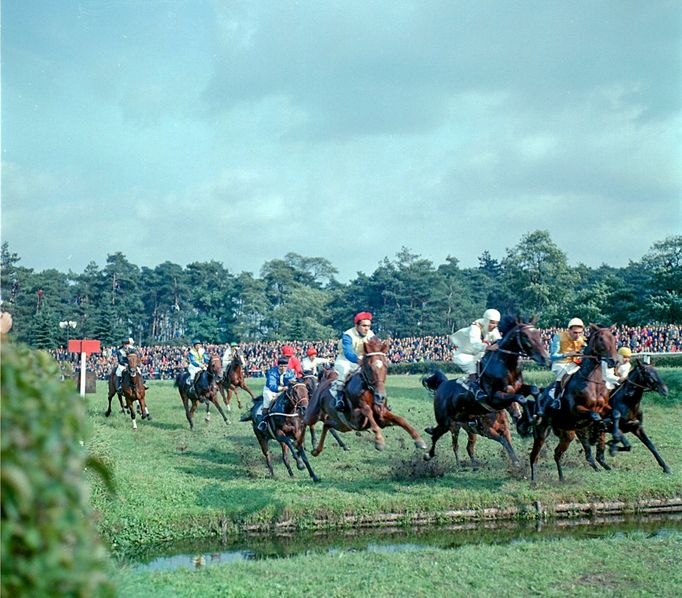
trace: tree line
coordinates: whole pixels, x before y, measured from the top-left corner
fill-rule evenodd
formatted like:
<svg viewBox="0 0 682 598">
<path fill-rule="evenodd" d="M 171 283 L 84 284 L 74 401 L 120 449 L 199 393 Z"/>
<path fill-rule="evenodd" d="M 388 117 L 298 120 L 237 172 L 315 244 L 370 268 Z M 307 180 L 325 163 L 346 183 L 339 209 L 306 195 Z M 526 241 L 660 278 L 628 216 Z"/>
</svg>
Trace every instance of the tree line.
<svg viewBox="0 0 682 598">
<path fill-rule="evenodd" d="M 138 344 L 185 344 L 194 336 L 208 342 L 329 339 L 350 326 L 355 312 L 367 309 L 375 314 L 375 332 L 381 336 L 401 337 L 448 334 L 480 316 L 486 307 L 495 307 L 502 312 L 537 316 L 542 327 L 563 326 L 574 314 L 587 321 L 629 325 L 682 323 L 682 234 L 657 241 L 642 258 L 623 267 L 569 265 L 566 254 L 553 242 L 547 230 L 529 232 L 499 260 L 484 251 L 475 267 L 461 268 L 458 258 L 450 256 L 439 266 L 404 247 L 392 259 L 385 257 L 370 275 L 361 272 L 346 284 L 336 280 L 337 269 L 326 259 L 290 253 L 264 263 L 258 277 L 249 272 L 231 273 L 219 261 L 195 262 L 184 267 L 168 261 L 153 268 L 132 264 L 121 251 L 109 255 L 103 268 L 91 261 L 80 274 L 49 269 L 38 271 L 20 265 L 21 258 L 6 243 L 2 244 L 0 289 L 3 310 L 13 313 L 15 338 L 37 348 L 54 348 L 66 344 L 67 336 L 98 339 L 107 344 L 118 344 L 123 337 L 133 336 Z M 64 321 L 76 322 L 76 329 L 58 327 Z"/>
</svg>

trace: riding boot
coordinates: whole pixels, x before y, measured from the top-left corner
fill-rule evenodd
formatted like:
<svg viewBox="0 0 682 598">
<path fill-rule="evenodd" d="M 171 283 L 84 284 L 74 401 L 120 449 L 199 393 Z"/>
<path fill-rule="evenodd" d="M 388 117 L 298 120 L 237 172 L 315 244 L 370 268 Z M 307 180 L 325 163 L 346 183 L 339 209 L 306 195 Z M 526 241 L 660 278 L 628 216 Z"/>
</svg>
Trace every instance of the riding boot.
<svg viewBox="0 0 682 598">
<path fill-rule="evenodd" d="M 261 419 L 257 427 L 261 432 L 266 432 L 267 430 L 267 421 L 269 417 L 269 408 L 263 408 L 261 414 Z"/>
<path fill-rule="evenodd" d="M 122 376 L 118 376 L 117 374 L 116 379 L 116 384 L 117 392 L 122 392 Z"/>
</svg>

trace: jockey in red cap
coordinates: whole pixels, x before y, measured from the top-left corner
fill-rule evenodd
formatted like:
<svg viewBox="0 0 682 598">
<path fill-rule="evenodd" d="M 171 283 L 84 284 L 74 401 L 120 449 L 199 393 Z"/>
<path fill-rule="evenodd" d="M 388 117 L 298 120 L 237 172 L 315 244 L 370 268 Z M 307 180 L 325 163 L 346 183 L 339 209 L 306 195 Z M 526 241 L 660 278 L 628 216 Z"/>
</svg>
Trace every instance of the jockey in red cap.
<svg viewBox="0 0 682 598">
<path fill-rule="evenodd" d="M 281 355 L 289 359 L 288 364 L 288 369 L 293 370 L 298 378 L 301 378 L 303 375 L 303 369 L 300 360 L 295 356 L 295 352 L 294 348 L 288 345 L 283 345 L 281 349 Z"/>
<path fill-rule="evenodd" d="M 365 351 L 364 342 L 372 338 L 374 334 L 371 329 L 372 314 L 368 312 L 358 312 L 354 318 L 354 327 L 349 329 L 344 332 L 338 346 L 338 354 L 334 366 L 338 376 L 332 385 L 330 389 L 336 400 L 336 407 L 341 410 L 345 408 L 345 402 L 340 390 L 348 376 L 358 368 Z"/>
<path fill-rule="evenodd" d="M 319 366 L 330 363 L 329 359 L 317 357 L 317 350 L 312 346 L 306 350 L 306 357 L 302 361 L 302 367 L 304 374 L 317 374 Z"/>
</svg>

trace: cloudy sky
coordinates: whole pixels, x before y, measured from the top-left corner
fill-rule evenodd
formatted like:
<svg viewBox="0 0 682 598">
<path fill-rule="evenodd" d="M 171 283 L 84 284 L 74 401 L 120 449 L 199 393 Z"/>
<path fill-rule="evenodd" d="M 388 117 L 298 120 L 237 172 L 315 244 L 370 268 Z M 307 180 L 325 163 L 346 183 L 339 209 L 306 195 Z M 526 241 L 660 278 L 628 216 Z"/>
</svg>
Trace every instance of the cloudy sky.
<svg viewBox="0 0 682 598">
<path fill-rule="evenodd" d="M 359 271 L 370 273 L 384 256 L 393 257 L 403 245 L 438 264 L 451 254 L 470 267 L 485 249 L 498 259 L 527 232 L 545 228 L 573 263 L 624 265 L 644 255 L 653 242 L 682 232 L 682 5 L 677 1 L 610 1 L 302 0 L 2 0 L 2 236 L 27 267 L 81 271 L 90 260 L 104 266 L 107 254 L 122 250 L 134 264 L 154 266 L 167 260 L 181 264 L 216 259 L 233 271 L 258 272 L 263 263 L 291 251 L 330 259 L 344 281 Z"/>
</svg>

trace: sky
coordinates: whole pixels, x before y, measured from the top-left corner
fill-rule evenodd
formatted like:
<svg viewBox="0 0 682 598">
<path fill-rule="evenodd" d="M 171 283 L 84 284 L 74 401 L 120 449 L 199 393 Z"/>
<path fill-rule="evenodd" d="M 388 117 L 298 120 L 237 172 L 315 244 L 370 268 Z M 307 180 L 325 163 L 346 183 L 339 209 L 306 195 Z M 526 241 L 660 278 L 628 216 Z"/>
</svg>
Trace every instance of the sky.
<svg viewBox="0 0 682 598">
<path fill-rule="evenodd" d="M 454 255 L 464 267 L 475 266 L 484 250 L 499 260 L 529 232 L 546 229 L 572 264 L 623 266 L 642 257 L 655 242 L 682 232 L 682 5 L 677 1 L 642 1 L 272 0 L 2 0 L 2 166 L 1 234 L 26 267 L 81 272 L 91 260 L 104 267 L 107 255 L 120 251 L 138 266 L 218 260 L 233 272 L 259 272 L 262 264 L 291 252 L 330 260 L 342 281 L 373 271 L 384 257 L 392 258 L 404 246 L 437 265 Z"/>
</svg>

